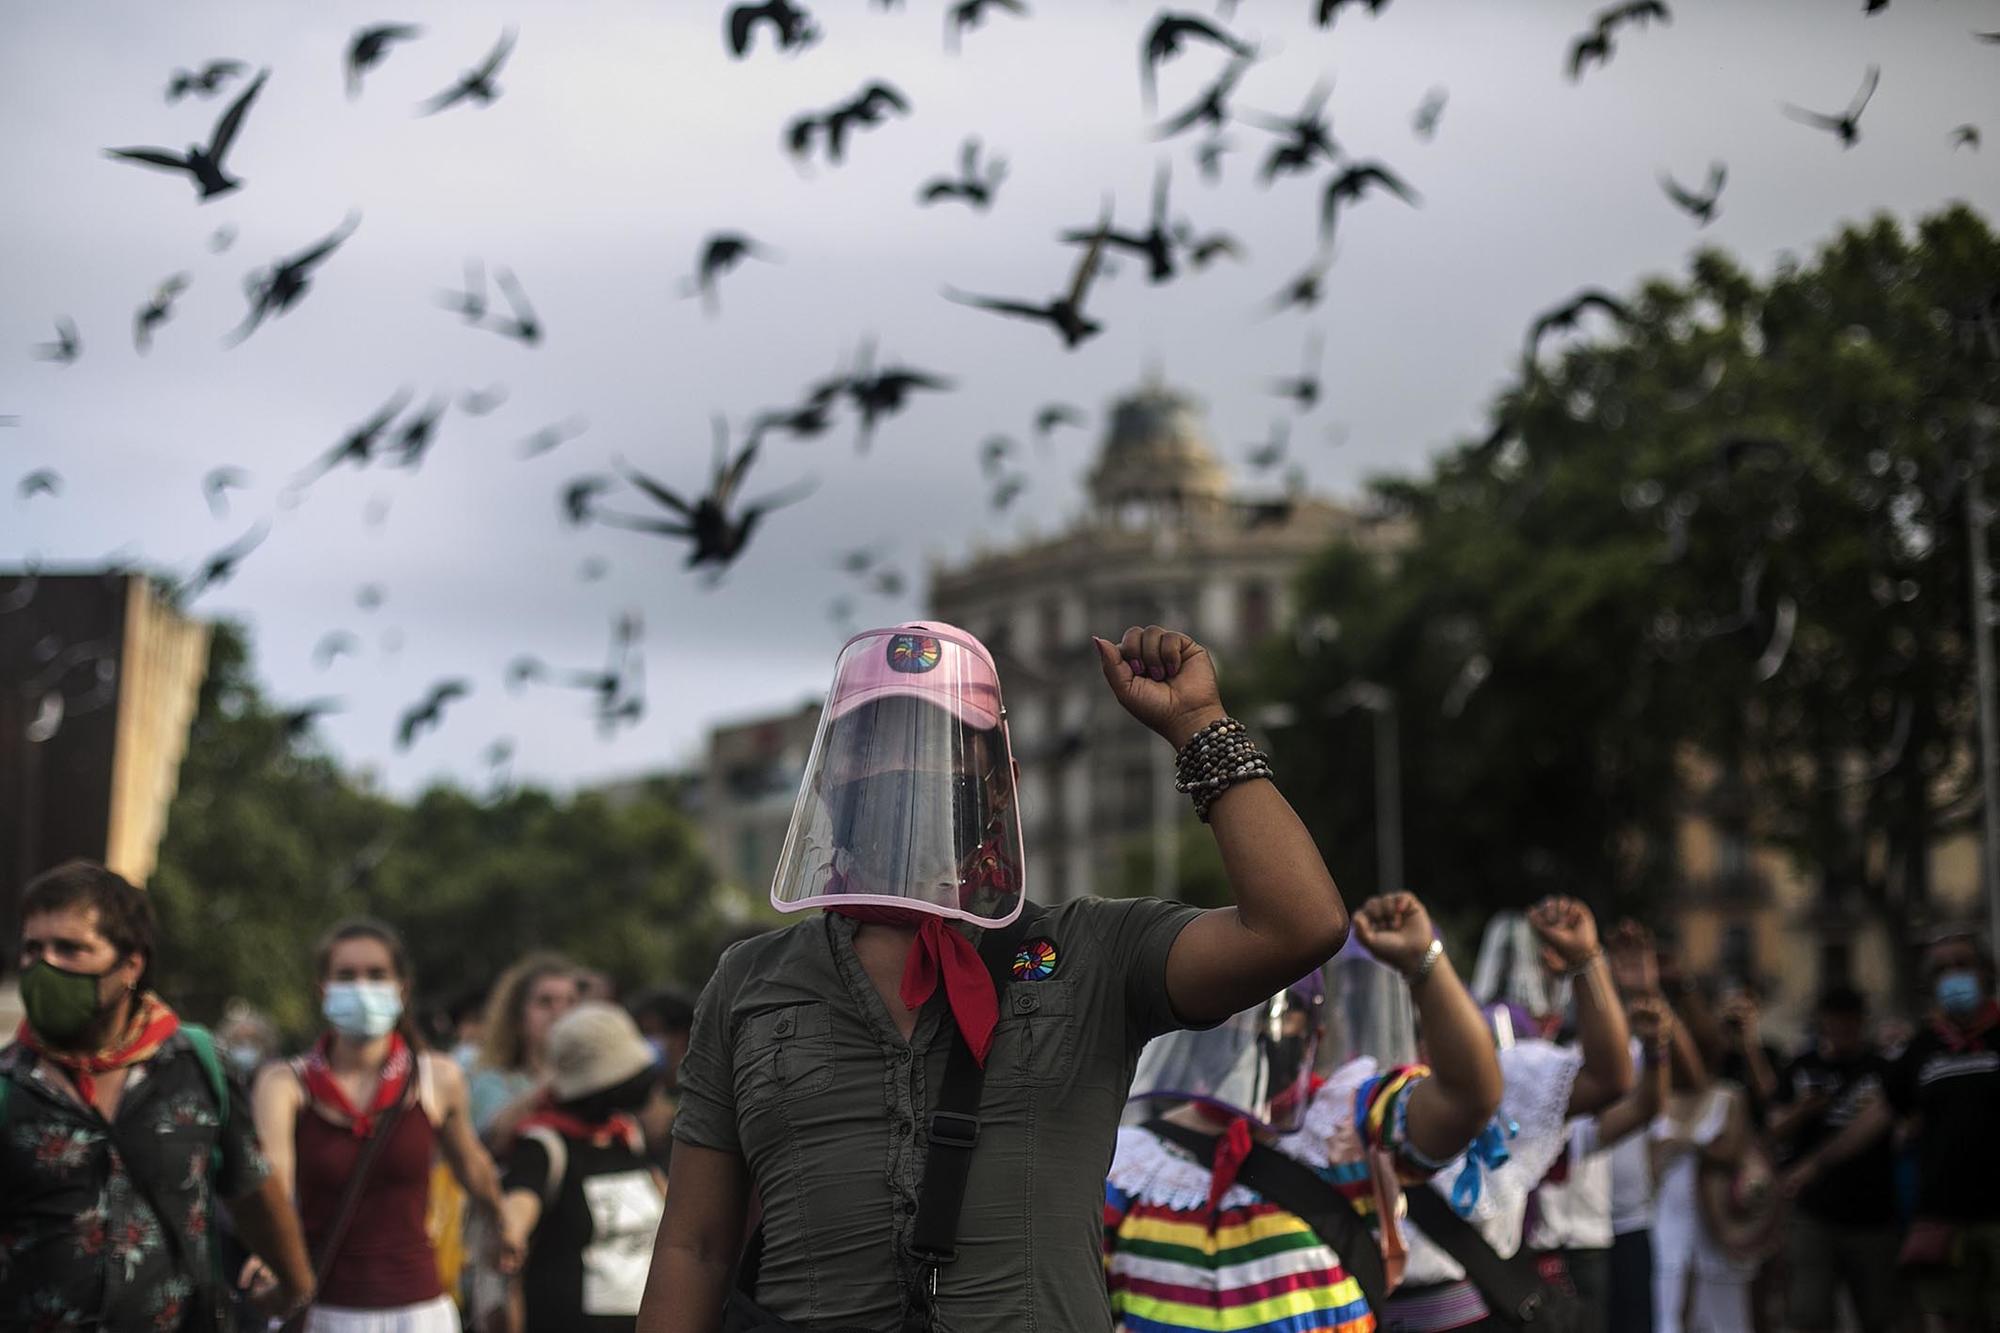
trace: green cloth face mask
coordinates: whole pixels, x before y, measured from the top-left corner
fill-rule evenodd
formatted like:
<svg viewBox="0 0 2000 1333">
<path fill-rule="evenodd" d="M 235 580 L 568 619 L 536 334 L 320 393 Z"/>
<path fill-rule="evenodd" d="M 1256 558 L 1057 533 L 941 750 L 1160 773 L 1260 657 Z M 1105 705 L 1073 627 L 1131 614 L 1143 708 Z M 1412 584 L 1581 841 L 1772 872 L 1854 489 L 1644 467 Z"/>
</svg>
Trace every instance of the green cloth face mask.
<svg viewBox="0 0 2000 1333">
<path fill-rule="evenodd" d="M 21 974 L 19 988 L 29 1024 L 39 1038 L 58 1045 L 70 1046 L 87 1036 L 105 1007 L 99 1002 L 98 983 L 108 973 L 90 974 L 64 970 L 41 958 Z"/>
</svg>

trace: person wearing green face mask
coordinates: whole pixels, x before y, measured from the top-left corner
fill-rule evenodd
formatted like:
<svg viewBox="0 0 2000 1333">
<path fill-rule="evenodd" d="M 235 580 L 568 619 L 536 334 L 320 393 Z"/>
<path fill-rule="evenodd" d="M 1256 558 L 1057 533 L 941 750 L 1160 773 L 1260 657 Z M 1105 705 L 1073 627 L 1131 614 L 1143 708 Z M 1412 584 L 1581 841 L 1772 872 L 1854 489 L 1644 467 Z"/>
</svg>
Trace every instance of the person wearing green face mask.
<svg viewBox="0 0 2000 1333">
<path fill-rule="evenodd" d="M 190 1027 L 146 984 L 157 937 L 152 907 L 145 895 L 102 865 L 77 861 L 53 869 L 29 883 L 22 900 L 21 993 L 28 1017 L 0 1063 L 0 1235 L 10 1236 L 10 1262 L 0 1266 L 0 1328 L 48 1323 L 174 1329 L 211 1328 L 223 1301 L 209 1249 L 218 1202 L 227 1202 L 238 1234 L 279 1276 L 261 1304 L 281 1316 L 309 1298 L 312 1278 L 297 1217 L 265 1166 L 240 1082 L 232 1089 L 206 1068 L 207 1033 Z"/>
</svg>

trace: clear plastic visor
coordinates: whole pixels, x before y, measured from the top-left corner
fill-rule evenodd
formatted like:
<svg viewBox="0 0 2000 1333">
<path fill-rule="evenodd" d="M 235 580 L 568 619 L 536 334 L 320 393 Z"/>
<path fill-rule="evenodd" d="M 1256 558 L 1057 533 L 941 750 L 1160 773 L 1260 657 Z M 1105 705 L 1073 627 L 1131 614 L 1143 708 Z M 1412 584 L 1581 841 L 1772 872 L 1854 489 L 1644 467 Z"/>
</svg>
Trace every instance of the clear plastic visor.
<svg viewBox="0 0 2000 1333">
<path fill-rule="evenodd" d="M 1024 887 L 1020 828 L 1011 754 L 991 664 L 947 636 L 886 633 L 858 637 L 842 652 L 772 887 L 772 903 L 783 912 L 846 904 L 919 910 L 985 925 L 1004 924 L 1019 913 Z"/>
<path fill-rule="evenodd" d="M 1298 1130 L 1311 1100 L 1311 1082 L 1322 1032 L 1323 1008 L 1319 997 L 1290 989 L 1209 1029 L 1173 1031 L 1151 1041 L 1141 1053 L 1130 1093 L 1132 1101 L 1189 1101 L 1248 1119 L 1259 1128 L 1282 1134 Z"/>
</svg>

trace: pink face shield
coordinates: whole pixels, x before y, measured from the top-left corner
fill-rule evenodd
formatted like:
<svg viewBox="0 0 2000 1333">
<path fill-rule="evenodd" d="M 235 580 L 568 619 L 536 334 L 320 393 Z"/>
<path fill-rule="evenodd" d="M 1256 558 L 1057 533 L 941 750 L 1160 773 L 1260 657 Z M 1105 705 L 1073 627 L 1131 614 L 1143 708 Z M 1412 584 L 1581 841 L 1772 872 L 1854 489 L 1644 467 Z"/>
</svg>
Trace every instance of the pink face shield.
<svg viewBox="0 0 2000 1333">
<path fill-rule="evenodd" d="M 993 927 L 1014 920 L 1023 903 L 1023 856 L 1012 760 L 996 668 L 986 648 L 964 631 L 939 623 L 919 622 L 855 635 L 842 650 L 770 894 L 780 912 L 850 904 L 908 909 Z"/>
</svg>

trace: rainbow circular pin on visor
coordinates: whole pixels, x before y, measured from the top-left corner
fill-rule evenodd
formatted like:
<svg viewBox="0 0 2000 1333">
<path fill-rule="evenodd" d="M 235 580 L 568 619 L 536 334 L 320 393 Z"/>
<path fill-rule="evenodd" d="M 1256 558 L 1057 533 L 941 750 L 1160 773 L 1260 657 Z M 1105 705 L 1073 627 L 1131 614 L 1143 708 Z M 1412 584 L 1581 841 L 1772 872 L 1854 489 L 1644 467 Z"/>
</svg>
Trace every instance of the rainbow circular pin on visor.
<svg viewBox="0 0 2000 1333">
<path fill-rule="evenodd" d="M 1054 942 L 1046 938 L 1036 938 L 1023 944 L 1017 952 L 1012 963 L 1012 975 L 1016 981 L 1038 981 L 1046 979 L 1052 975 L 1057 966 L 1057 951 Z"/>
</svg>

